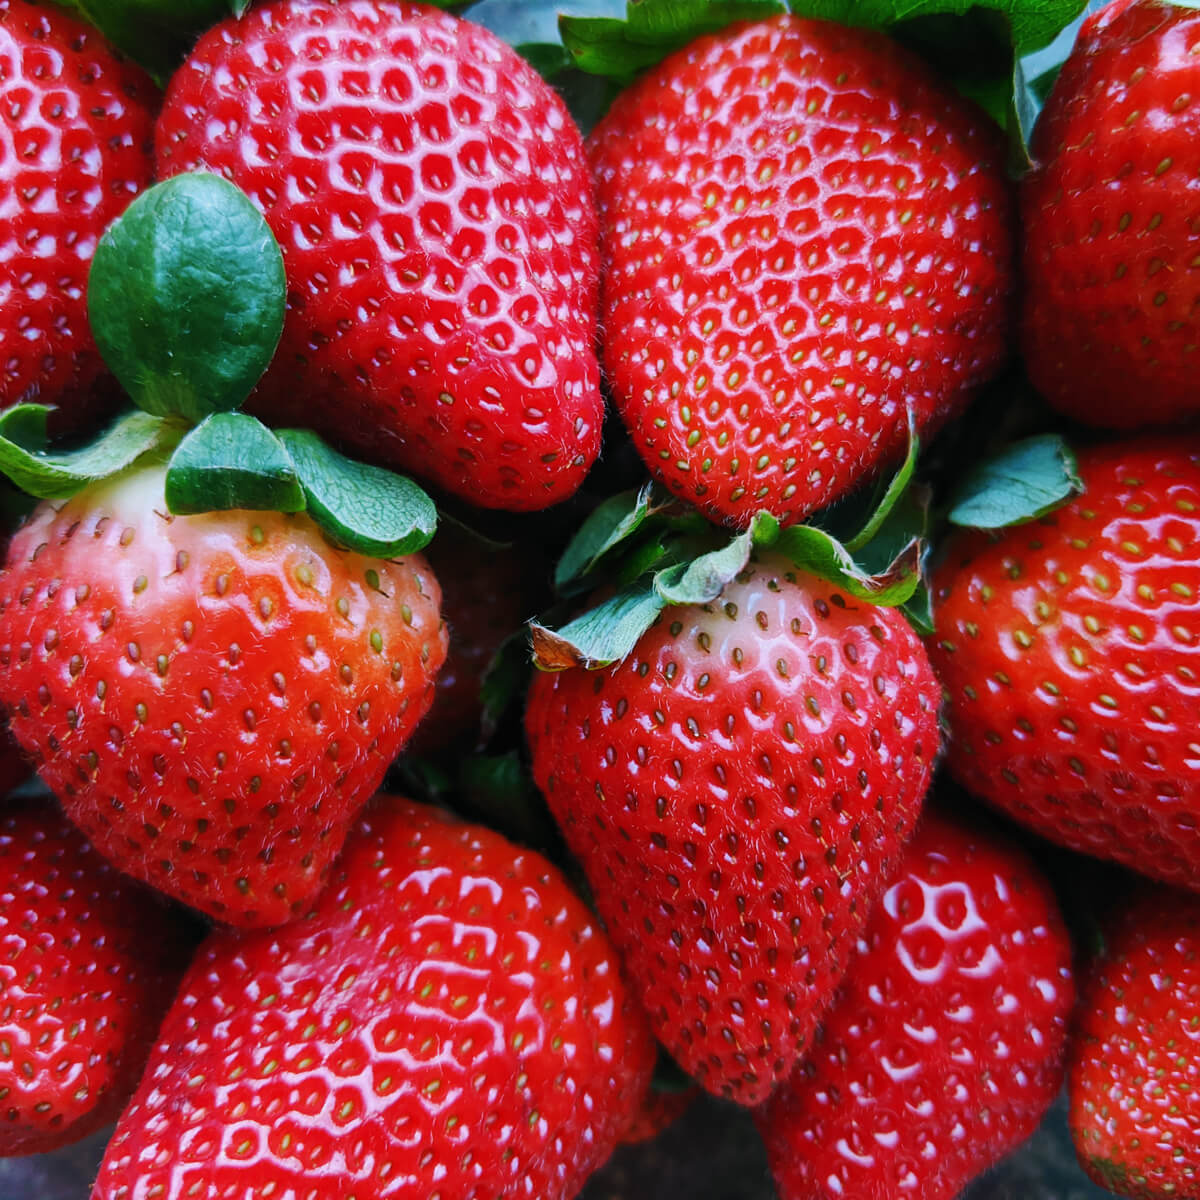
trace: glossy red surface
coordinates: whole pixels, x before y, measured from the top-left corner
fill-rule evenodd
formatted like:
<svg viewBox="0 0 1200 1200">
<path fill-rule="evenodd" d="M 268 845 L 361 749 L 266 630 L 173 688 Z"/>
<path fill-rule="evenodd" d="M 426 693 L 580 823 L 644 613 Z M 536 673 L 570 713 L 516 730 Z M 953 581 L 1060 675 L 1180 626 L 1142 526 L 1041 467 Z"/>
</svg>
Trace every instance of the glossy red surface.
<svg viewBox="0 0 1200 1200">
<path fill-rule="evenodd" d="M 958 411 L 1007 356 L 1013 245 L 1003 146 L 990 122 L 939 83 L 924 65 L 879 34 L 791 17 L 782 17 L 699 39 L 623 91 L 590 138 L 602 223 L 604 361 L 615 399 L 650 472 L 715 518 L 744 524 L 762 507 L 792 522 L 848 493 L 904 445 L 910 408 L 921 430 L 930 430 Z"/>
<path fill-rule="evenodd" d="M 0 822 L 0 1156 L 42 1153 L 74 1142 L 114 1120 L 135 1087 L 186 958 L 188 938 L 173 922 L 167 909 L 144 888 L 119 874 L 51 804 L 9 800 Z"/>
<path fill-rule="evenodd" d="M 1081 1162 L 1096 1181 L 1137 1200 L 1171 1200 L 1200 1192 L 1200 900 L 1165 889 L 1147 890 L 1105 929 L 1103 949 L 1083 979 L 1070 1074 L 1070 1125 Z"/>
<path fill-rule="evenodd" d="M 937 687 L 920 642 L 899 612 L 845 599 L 834 588 L 770 560 L 754 565 L 710 607 L 668 608 L 622 664 L 602 671 L 536 675 L 526 716 L 534 775 L 592 887 L 595 904 L 623 955 L 660 1039 L 688 1074 L 712 1092 L 754 1105 L 793 1070 L 841 977 L 851 948 L 914 826 L 938 750 Z"/>
<path fill-rule="evenodd" d="M 933 581 L 936 633 L 929 641 L 931 659 L 946 690 L 950 768 L 965 786 L 1044 835 L 1084 853 L 1104 857 L 1177 884 L 1200 889 L 1200 747 L 1195 718 L 1200 689 L 1200 447 L 1193 438 L 1089 448 L 1078 456 L 1086 493 L 1037 523 L 1009 528 L 998 536 L 962 534 L 949 541 Z"/>
<path fill-rule="evenodd" d="M 433 679 L 447 651 L 436 580 L 419 555 L 386 563 L 335 549 L 307 516 L 240 512 L 168 517 L 161 468 L 149 467 L 83 492 L 68 502 L 42 506 L 13 539 L 0 585 L 0 699 L 11 709 L 14 736 L 39 762 L 39 772 L 100 851 L 130 873 L 222 920 L 240 924 L 276 924 L 298 914 L 317 891 L 359 808 L 368 800 L 433 698 Z"/>
<path fill-rule="evenodd" d="M 88 269 L 100 234 L 151 180 L 154 86 L 138 68 L 116 57 L 96 31 L 54 8 L 12 0 L 0 2 L 0 408 L 27 400 L 66 406 L 61 422 L 75 425 L 92 402 L 86 391 L 103 368 L 88 327 L 85 292 Z"/>
<path fill-rule="evenodd" d="M 1084 422 L 1125 429 L 1176 421 L 1200 413 L 1200 397 L 1195 386 L 1200 331 L 1195 302 L 1200 279 L 1200 195 L 1195 186 L 1194 149 L 1200 134 L 1200 12 L 1160 0 L 1122 0 L 1088 19 L 1037 125 L 1033 148 L 1040 165 L 1023 184 L 1025 298 L 1022 343 L 1029 375 L 1044 396 L 1065 413 Z"/>
<path fill-rule="evenodd" d="M 262 208 L 283 249 L 289 284 L 289 310 L 279 351 L 250 407 L 275 423 L 311 426 L 368 457 L 415 473 L 483 507 L 539 510 L 575 491 L 599 451 L 602 406 L 595 353 L 597 287 L 596 221 L 581 139 L 563 103 L 527 62 L 489 32 L 426 7 L 383 0 L 273 0 L 211 29 L 172 81 L 157 131 L 157 162 L 162 177 L 202 167 L 228 175 Z"/>
<path fill-rule="evenodd" d="M 899 1200 L 952 1200 L 965 1185 L 1034 1132 L 1051 1106 L 1063 1080 L 1067 1037 L 1074 997 L 1070 943 L 1050 890 L 1023 853 L 992 832 L 975 832 L 931 814 L 924 821 L 859 943 L 858 956 L 809 1060 L 759 1114 L 759 1123 L 782 1200 Z"/>
<path fill-rule="evenodd" d="M 203 949 L 166 1023 L 139 1093 L 121 1120 L 93 1193 L 93 1200 L 177 1200 L 192 1196 L 302 1196 L 307 1200 L 381 1200 L 494 1200 L 496 1196 L 568 1200 L 611 1151 L 641 1101 L 655 1058 L 649 1030 L 625 991 L 613 952 L 588 911 L 549 863 L 491 833 L 405 801 L 387 800 L 366 815 L 310 916 L 279 931 L 213 935 Z"/>
</svg>

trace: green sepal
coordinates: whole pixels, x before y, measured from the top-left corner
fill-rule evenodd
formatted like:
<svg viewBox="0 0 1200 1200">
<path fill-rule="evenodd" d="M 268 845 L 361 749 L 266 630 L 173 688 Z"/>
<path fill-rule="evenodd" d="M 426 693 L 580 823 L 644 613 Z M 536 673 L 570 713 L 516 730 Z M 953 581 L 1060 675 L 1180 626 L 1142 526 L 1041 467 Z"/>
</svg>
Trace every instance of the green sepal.
<svg viewBox="0 0 1200 1200">
<path fill-rule="evenodd" d="M 507 714 L 524 697 L 531 667 L 528 628 L 522 627 L 509 635 L 494 653 L 481 678 L 479 693 L 482 710 L 480 725 L 481 742 L 486 744 L 494 734 Z"/>
<path fill-rule="evenodd" d="M 624 12 L 613 16 L 563 16 L 558 19 L 561 41 L 574 66 L 588 73 L 625 81 L 706 33 L 715 32 L 736 21 L 764 19 L 786 11 L 782 0 L 629 0 Z"/>
<path fill-rule="evenodd" d="M 306 507 L 306 497 L 298 481 L 292 459 L 278 438 L 256 418 L 240 413 L 217 413 L 208 417 L 183 438 L 169 461 L 164 490 L 169 510 L 177 515 L 236 509 L 300 512 Z"/>
<path fill-rule="evenodd" d="M 144 412 L 130 412 L 120 417 L 94 441 L 79 449 L 57 452 L 47 451 L 47 420 L 51 409 L 41 405 L 21 404 L 0 413 L 0 471 L 25 492 L 41 499 L 66 499 L 90 484 L 117 473 L 177 435 L 177 429 L 161 418 Z"/>
<path fill-rule="evenodd" d="M 310 515 L 334 541 L 361 554 L 389 560 L 422 549 L 432 538 L 437 526 L 437 510 L 432 500 L 415 482 L 386 470 L 349 459 L 325 444 L 317 435 L 305 430 L 280 430 L 278 436 L 292 460 Z"/>
<path fill-rule="evenodd" d="M 975 466 L 959 486 L 950 504 L 947 519 L 953 524 L 984 529 L 997 529 L 1038 519 L 1065 503 L 1084 489 L 1074 453 L 1059 435 L 1046 434 L 1013 443 L 995 456 Z"/>
<path fill-rule="evenodd" d="M 602 502 L 586 519 L 563 553 L 555 567 L 554 586 L 562 593 L 589 575 L 607 552 L 625 542 L 640 529 L 650 513 L 656 489 L 654 484 L 648 483 L 637 490 L 617 494 Z"/>
<path fill-rule="evenodd" d="M 244 193 L 222 177 L 204 172 L 177 176 L 143 192 L 99 240 L 89 274 L 88 309 L 92 333 L 105 360 L 138 407 L 160 416 L 178 415 L 195 424 L 213 412 L 237 410 L 267 368 L 279 342 L 286 305 L 286 282 L 281 251 L 265 220 Z"/>
<path fill-rule="evenodd" d="M 462 759 L 458 772 L 457 787 L 461 808 L 473 819 L 480 821 L 518 844 L 545 851 L 557 846 L 559 837 L 554 821 L 528 770 L 516 750 L 497 755 L 473 755 Z"/>
</svg>

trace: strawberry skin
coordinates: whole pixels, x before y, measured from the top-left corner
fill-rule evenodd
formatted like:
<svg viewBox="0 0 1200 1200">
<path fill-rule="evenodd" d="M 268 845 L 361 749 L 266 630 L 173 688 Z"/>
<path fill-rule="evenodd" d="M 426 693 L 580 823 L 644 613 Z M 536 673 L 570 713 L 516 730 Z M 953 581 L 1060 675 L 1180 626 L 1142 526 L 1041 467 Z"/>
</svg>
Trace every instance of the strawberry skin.
<svg viewBox="0 0 1200 1200">
<path fill-rule="evenodd" d="M 0 116 L 5 146 L 0 172 L 5 201 L 0 217 L 0 408 L 26 401 L 63 405 L 62 425 L 79 426 L 89 405 L 88 388 L 104 368 L 87 322 L 85 291 L 88 270 L 98 237 L 151 180 L 155 87 L 139 69 L 115 56 L 97 32 L 50 6 L 5 0 L 0 3 Z"/>
<path fill-rule="evenodd" d="M 261 207 L 283 250 L 289 285 L 289 311 L 279 352 L 250 407 L 274 424 L 303 424 L 374 460 L 418 474 L 484 508 L 541 509 L 574 493 L 598 453 L 602 410 L 595 349 L 598 279 L 597 226 L 582 140 L 561 100 L 524 60 L 486 30 L 421 5 L 375 0 L 273 0 L 210 29 L 172 81 L 156 133 L 159 176 L 205 168 L 228 176 Z"/>
<path fill-rule="evenodd" d="M 713 605 L 668 608 L 623 663 L 602 671 L 572 670 L 535 678 L 526 715 L 534 775 L 591 885 L 597 910 L 621 952 L 660 1040 L 688 1074 L 711 1092 L 754 1106 L 791 1071 L 837 985 L 849 950 L 915 822 L 939 746 L 936 683 L 919 640 L 898 612 L 843 598 L 834 585 L 798 574 L 786 563 L 767 559 L 750 567 Z"/>
<path fill-rule="evenodd" d="M 1051 891 L 1024 853 L 1002 839 L 981 835 L 939 816 L 927 815 L 907 851 L 901 869 L 871 917 L 835 1006 L 826 1018 L 812 1056 L 757 1115 L 782 1200 L 894 1200 L 905 1195 L 927 1200 L 952 1200 L 967 1183 L 1032 1134 L 1061 1088 L 1074 990 L 1070 943 Z"/>
<path fill-rule="evenodd" d="M 763 507 L 789 524 L 843 496 L 903 448 L 909 410 L 928 433 L 960 409 L 1006 357 L 1012 273 L 1011 199 L 1002 172 L 1005 151 L 991 121 L 939 84 L 926 67 L 880 34 L 783 15 L 699 39 L 623 92 L 589 139 L 602 219 L 604 365 L 622 415 L 653 475 L 715 519 L 743 526 Z"/>
<path fill-rule="evenodd" d="M 1039 165 L 1023 185 L 1022 204 L 1026 285 L 1022 335 L 1029 376 L 1052 404 L 1078 421 L 1122 429 L 1175 422 L 1200 412 L 1200 395 L 1195 386 L 1200 328 L 1194 306 L 1200 271 L 1200 206 L 1195 197 L 1193 159 L 1200 126 L 1194 46 L 1200 41 L 1200 12 L 1160 0 L 1121 0 L 1088 19 L 1037 124 L 1033 150 Z"/>
<path fill-rule="evenodd" d="M 12 540 L 0 590 L 0 700 L 11 708 L 13 733 L 71 817 L 121 869 L 221 920 L 238 924 L 276 924 L 302 912 L 337 854 L 358 808 L 371 796 L 433 697 L 433 678 L 447 651 L 437 582 L 419 555 L 387 563 L 334 549 L 307 516 L 242 512 L 166 517 L 162 468 L 144 468 L 84 491 L 63 505 L 42 505 Z"/>
<path fill-rule="evenodd" d="M 114 1120 L 136 1086 L 185 961 L 188 939 L 168 912 L 142 885 L 122 876 L 91 847 L 81 833 L 48 805 L 9 800 L 0 821 L 0 1157 L 48 1152 L 72 1143 Z"/>
<path fill-rule="evenodd" d="M 1195 1050 L 1200 1033 L 1200 900 L 1166 889 L 1147 889 L 1130 902 L 1104 932 L 1104 948 L 1082 981 L 1069 1076 L 1069 1122 L 1081 1164 L 1098 1184 L 1137 1200 L 1168 1200 L 1200 1194 L 1200 1058 Z"/>
<path fill-rule="evenodd" d="M 325 893 L 306 917 L 278 931 L 216 932 L 202 949 L 167 1020 L 139 1091 L 123 1116 L 94 1186 L 93 1200 L 190 1200 L 194 1197 L 293 1196 L 311 1200 L 384 1200 L 393 1197 L 493 1200 L 497 1196 L 569 1200 L 610 1153 L 642 1100 L 656 1056 L 645 1020 L 625 991 L 613 951 L 585 907 L 551 864 L 490 832 L 405 801 L 387 799 L 362 818 Z"/>
<path fill-rule="evenodd" d="M 1054 841 L 1176 884 L 1200 890 L 1200 742 L 1195 733 L 1196 696 L 1200 685 L 1200 448 L 1195 442 L 1143 440 L 1082 451 L 1078 461 L 1086 493 L 1036 523 L 1010 528 L 997 537 L 968 533 L 951 538 L 933 581 L 935 627 L 929 653 L 947 694 L 950 769 L 967 788 Z"/>
</svg>

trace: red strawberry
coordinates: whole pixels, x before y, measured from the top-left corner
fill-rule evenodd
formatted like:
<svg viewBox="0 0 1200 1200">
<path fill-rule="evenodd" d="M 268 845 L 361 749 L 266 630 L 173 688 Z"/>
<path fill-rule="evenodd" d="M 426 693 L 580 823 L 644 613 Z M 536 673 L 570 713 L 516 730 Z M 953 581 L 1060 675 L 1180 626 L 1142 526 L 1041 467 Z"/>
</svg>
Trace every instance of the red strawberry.
<svg viewBox="0 0 1200 1200">
<path fill-rule="evenodd" d="M 114 1120 L 135 1088 L 184 962 L 189 940 L 167 911 L 140 885 L 118 874 L 62 815 L 40 804 L 9 801 L 0 822 L 0 1156 L 43 1153 L 69 1144 Z"/>
<path fill-rule="evenodd" d="M 172 81 L 157 133 L 158 167 L 163 177 L 203 167 L 227 175 L 260 206 L 282 246 L 290 286 L 289 311 L 279 352 L 251 407 L 274 422 L 315 428 L 364 455 L 419 474 L 479 505 L 519 510 L 543 508 L 573 493 L 598 453 L 602 408 L 594 349 L 598 274 L 595 217 L 581 138 L 562 102 L 527 62 L 487 31 L 421 5 L 377 0 L 274 0 L 211 29 Z"/>
<path fill-rule="evenodd" d="M 1033 1133 L 1059 1091 L 1064 1076 L 1067 1033 L 1074 996 L 1070 944 L 1052 893 L 1023 852 L 1001 839 L 983 836 L 939 817 L 926 817 L 859 943 L 859 953 L 810 1059 L 770 1101 L 758 1118 L 782 1200 L 893 1200 L 899 1196 L 952 1200 L 968 1182 Z"/>
<path fill-rule="evenodd" d="M 1022 332 L 1027 366 L 1034 383 L 1058 409 L 1081 421 L 1124 429 L 1176 421 L 1200 412 L 1200 395 L 1195 386 L 1200 328 L 1194 306 L 1200 271 L 1200 209 L 1194 195 L 1194 146 L 1200 134 L 1200 113 L 1194 48 L 1200 41 L 1200 14 L 1190 7 L 1158 0 L 1119 0 L 1088 19 L 1037 124 L 1033 148 L 1039 164 L 1023 186 L 1026 293 Z"/>
<path fill-rule="evenodd" d="M 623 92 L 591 137 L 606 266 L 603 302 L 605 367 L 623 417 L 653 474 L 715 519 L 743 525 L 762 507 L 791 523 L 845 494 L 902 448 L 910 409 L 922 430 L 931 430 L 961 408 L 1006 356 L 1013 249 L 1002 141 L 987 118 L 937 82 L 926 67 L 880 34 L 785 16 L 700 39 Z"/>
<path fill-rule="evenodd" d="M 761 1102 L 793 1068 L 840 979 L 848 952 L 912 828 L 938 751 L 937 688 L 919 640 L 898 612 L 845 598 L 833 584 L 797 574 L 788 563 L 767 559 L 750 566 L 712 605 L 668 608 L 622 664 L 592 674 L 579 669 L 535 678 L 526 715 L 534 775 L 593 889 L 596 906 L 626 962 L 659 1037 L 685 1071 L 708 1089 L 750 1105 Z"/>
<path fill-rule="evenodd" d="M 1200 900 L 1165 889 L 1146 889 L 1111 922 L 1105 934 L 1104 949 L 1083 979 L 1070 1070 L 1070 1124 L 1081 1163 L 1095 1182 L 1137 1200 L 1175 1200 L 1200 1194 L 1200 1058 L 1195 1051 L 1200 1028 Z"/>
<path fill-rule="evenodd" d="M 962 784 L 1036 830 L 1076 850 L 1117 861 L 1159 878 L 1200 890 L 1200 741 L 1195 732 L 1196 697 L 1200 692 L 1200 445 L 1142 440 L 1086 450 L 1078 458 L 1086 493 L 1034 524 L 1012 527 L 998 536 L 966 532 L 951 539 L 933 581 L 936 634 L 930 641 L 931 660 L 946 690 L 950 728 L 949 765 Z"/>
<path fill-rule="evenodd" d="M 0 586 L 0 699 L 13 710 L 13 733 L 40 760 L 39 772 L 99 850 L 128 872 L 220 919 L 239 924 L 277 924 L 304 910 L 339 851 L 350 825 L 433 698 L 433 679 L 447 649 L 436 581 L 419 555 L 387 563 L 332 548 L 308 517 L 241 511 L 168 517 L 161 469 L 145 468 L 87 489 L 63 505 L 43 505 L 13 539 Z"/>
<path fill-rule="evenodd" d="M 99 236 L 151 179 L 154 87 L 139 69 L 117 58 L 96 32 L 53 8 L 13 0 L 0 0 L 0 122 L 5 150 L 0 162 L 0 177 L 5 201 L 0 217 L 0 408 L 27 400 L 66 405 L 65 425 L 79 424 L 89 387 L 104 368 L 88 328 L 85 297 L 88 268 Z"/>
<path fill-rule="evenodd" d="M 555 868 L 535 853 L 519 851 L 496 834 L 403 801 L 390 801 L 362 819 L 327 889 L 307 917 L 278 931 L 216 932 L 202 950 L 167 1018 L 140 1090 L 122 1118 L 99 1175 L 92 1200 L 181 1200 L 185 1197 L 302 1197 L 307 1200 L 383 1200 L 386 1196 L 486 1200 L 499 1196 L 568 1200 L 612 1150 L 641 1100 L 654 1066 L 654 1046 L 643 1018 L 627 997 L 611 946 Z"/>
</svg>

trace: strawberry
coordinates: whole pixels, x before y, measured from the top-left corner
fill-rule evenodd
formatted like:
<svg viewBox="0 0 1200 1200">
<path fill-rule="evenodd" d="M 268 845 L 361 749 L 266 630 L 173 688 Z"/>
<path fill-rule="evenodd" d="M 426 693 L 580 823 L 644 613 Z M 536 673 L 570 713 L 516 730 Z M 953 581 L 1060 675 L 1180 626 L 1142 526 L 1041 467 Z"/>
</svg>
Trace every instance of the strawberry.
<svg viewBox="0 0 1200 1200">
<path fill-rule="evenodd" d="M 857 1200 L 888 1200 L 908 1194 L 926 1200 L 953 1200 L 963 1186 L 1032 1134 L 1050 1107 L 1064 1079 L 1067 1033 L 1074 996 L 1070 944 L 1052 893 L 1023 851 L 938 816 L 928 816 L 910 845 L 899 874 L 888 889 L 859 941 L 858 955 L 808 1061 L 757 1115 L 782 1200 L 853 1197 Z"/>
<path fill-rule="evenodd" d="M 0 699 L 12 709 L 14 735 L 39 760 L 38 771 L 101 852 L 129 873 L 223 921 L 244 925 L 280 923 L 305 910 L 355 818 L 433 698 L 433 678 L 447 651 L 436 580 L 419 555 L 387 563 L 333 548 L 306 515 L 235 511 L 195 516 L 167 516 L 161 468 L 150 466 L 92 486 L 62 505 L 43 504 L 13 538 L 0 585 Z"/>
<path fill-rule="evenodd" d="M 6 201 L 0 221 L 4 268 L 0 276 L 0 408 L 31 399 L 64 406 L 63 426 L 78 426 L 93 403 L 88 390 L 103 368 L 88 327 L 84 290 L 89 266 L 99 236 L 151 179 L 154 86 L 139 69 L 117 58 L 96 32 L 52 7 L 34 5 L 21 0 L 0 0 L 0 119 L 5 147 L 0 174 Z"/>
<path fill-rule="evenodd" d="M 123 1116 L 99 1174 L 92 1200 L 180 1200 L 184 1197 L 302 1197 L 306 1200 L 374 1200 L 404 1196 L 467 1200 L 505 1196 L 568 1200 L 613 1149 L 648 1086 L 656 1052 L 644 1019 L 625 991 L 612 948 L 558 871 L 538 855 L 518 850 L 498 835 L 407 802 L 391 799 L 361 819 L 325 893 L 304 918 L 278 931 L 217 932 L 205 943 L 170 1012 L 139 1091 Z"/>
<path fill-rule="evenodd" d="M 1200 210 L 1194 200 L 1192 157 L 1200 126 L 1194 48 L 1200 40 L 1200 12 L 1162 0 L 1119 0 L 1089 18 L 1059 76 L 1036 129 L 1032 150 L 1039 164 L 1023 185 L 1025 295 L 1022 335 L 1030 378 L 1056 408 L 1082 422 L 1124 429 L 1178 421 L 1200 412 L 1194 381 L 1200 326 L 1194 309 L 1200 254 Z"/>
<path fill-rule="evenodd" d="M 759 1104 L 796 1063 L 840 978 L 848 953 L 914 824 L 939 747 L 936 685 L 919 639 L 897 611 L 846 598 L 835 585 L 797 573 L 786 560 L 766 558 L 750 565 L 713 605 L 667 608 L 623 662 L 602 671 L 541 674 L 533 683 L 526 718 L 534 775 L 592 887 L 597 909 L 621 952 L 660 1039 L 687 1073 L 708 1090 L 748 1105 Z"/>
<path fill-rule="evenodd" d="M 162 1016 L 184 966 L 188 940 L 170 914 L 142 886 L 118 874 L 61 814 L 34 802 L 8 800 L 0 826 L 0 1156 L 45 1153 L 73 1142 L 114 1120 L 136 1086 Z"/>
<path fill-rule="evenodd" d="M 715 520 L 744 526 L 763 507 L 789 524 L 843 496 L 903 448 L 910 410 L 922 431 L 931 431 L 957 411 L 1006 356 L 1013 249 L 1002 141 L 984 115 L 941 85 L 924 65 L 880 34 L 784 15 L 699 39 L 623 92 L 589 139 L 599 198 L 604 262 L 604 365 L 621 413 L 652 473 Z"/>
<path fill-rule="evenodd" d="M 1195 1052 L 1200 1016 L 1200 900 L 1165 889 L 1146 889 L 1126 906 L 1104 931 L 1104 948 L 1082 980 L 1069 1077 L 1070 1125 L 1081 1164 L 1096 1183 L 1138 1200 L 1166 1200 L 1197 1195 L 1200 1184 L 1200 1063 Z"/>
<path fill-rule="evenodd" d="M 951 538 L 933 580 L 935 633 L 929 642 L 931 658 L 947 694 L 950 769 L 967 788 L 1044 835 L 1073 849 L 1115 861 L 1169 882 L 1200 889 L 1200 742 L 1194 734 L 1195 699 L 1200 682 L 1200 445 L 1144 439 L 1082 451 L 1077 458 L 1085 493 L 1034 524 L 1011 527 L 998 536 L 967 532 Z"/>
<path fill-rule="evenodd" d="M 523 510 L 547 507 L 575 491 L 598 452 L 602 409 L 594 347 L 598 274 L 595 216 L 581 138 L 562 102 L 530 65 L 486 30 L 423 6 L 386 0 L 273 0 L 209 30 L 171 82 L 156 134 L 160 176 L 204 168 L 228 176 L 259 205 L 282 246 L 289 283 L 289 311 L 278 355 L 250 407 L 274 423 L 309 426 L 377 461 L 411 471 L 481 506 Z"/>
</svg>

